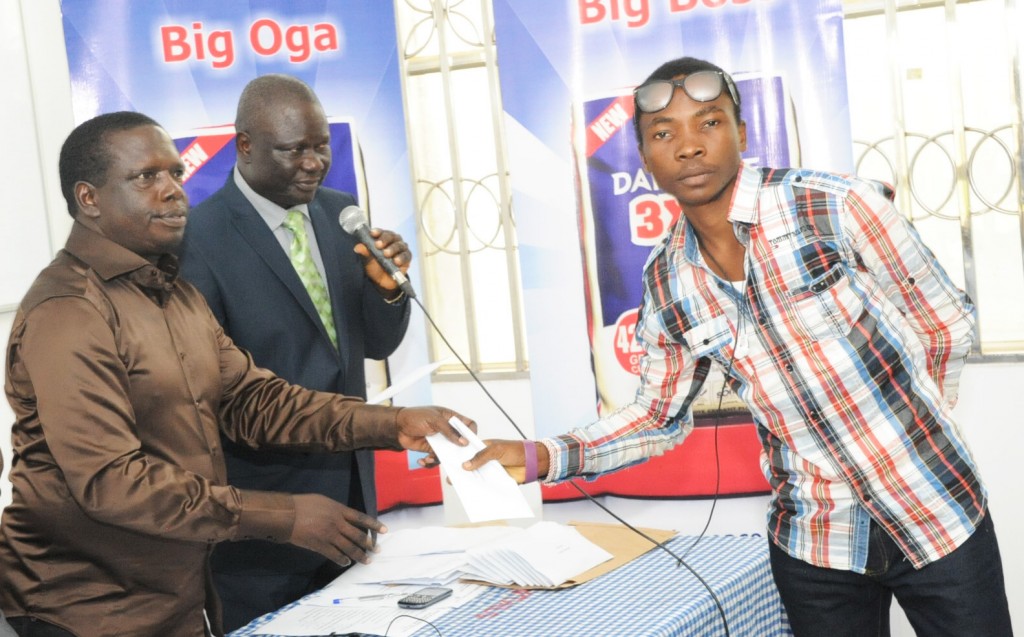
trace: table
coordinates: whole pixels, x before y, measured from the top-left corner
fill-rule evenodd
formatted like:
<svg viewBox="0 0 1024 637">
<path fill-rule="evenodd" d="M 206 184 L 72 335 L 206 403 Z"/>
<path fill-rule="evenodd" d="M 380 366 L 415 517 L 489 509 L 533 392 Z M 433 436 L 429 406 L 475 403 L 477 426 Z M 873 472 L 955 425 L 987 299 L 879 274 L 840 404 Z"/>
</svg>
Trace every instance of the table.
<svg viewBox="0 0 1024 637">
<path fill-rule="evenodd" d="M 443 637 L 563 637 L 679 636 L 724 637 L 727 633 L 719 612 L 710 594 L 693 574 L 665 552 L 657 548 L 618 569 L 573 588 L 560 590 L 516 590 L 492 587 L 483 594 L 434 622 Z M 724 609 L 730 637 L 780 637 L 792 635 L 770 572 L 767 539 L 758 535 L 705 536 L 691 549 L 696 537 L 674 537 L 667 545 L 711 587 Z M 258 628 L 272 619 L 277 612 L 256 619 L 248 625 L 231 633 L 230 637 L 262 636 Z M 426 625 L 414 637 L 437 637 L 437 631 Z"/>
</svg>

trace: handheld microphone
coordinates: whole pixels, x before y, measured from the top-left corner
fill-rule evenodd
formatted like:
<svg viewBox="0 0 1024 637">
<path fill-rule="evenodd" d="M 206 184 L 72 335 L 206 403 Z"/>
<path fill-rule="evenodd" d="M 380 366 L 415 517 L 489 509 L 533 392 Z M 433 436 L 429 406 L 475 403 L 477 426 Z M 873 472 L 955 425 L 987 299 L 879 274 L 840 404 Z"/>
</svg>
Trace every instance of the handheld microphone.
<svg viewBox="0 0 1024 637">
<path fill-rule="evenodd" d="M 339 215 L 339 222 L 344 231 L 353 236 L 368 249 L 378 263 L 394 280 L 409 298 L 416 298 L 416 293 L 405 275 L 391 259 L 385 256 L 375 244 L 375 239 L 371 236 L 367 218 L 364 212 L 358 207 L 353 204 L 344 208 Z"/>
</svg>

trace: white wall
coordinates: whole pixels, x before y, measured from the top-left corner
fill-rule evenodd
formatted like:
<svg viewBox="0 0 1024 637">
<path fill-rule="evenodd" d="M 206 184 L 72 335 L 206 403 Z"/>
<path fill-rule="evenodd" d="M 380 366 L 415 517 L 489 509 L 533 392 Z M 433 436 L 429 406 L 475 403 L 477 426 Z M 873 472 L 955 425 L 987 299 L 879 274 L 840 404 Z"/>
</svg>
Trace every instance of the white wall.
<svg viewBox="0 0 1024 637">
<path fill-rule="evenodd" d="M 0 190 L 6 199 L 0 209 L 0 228 L 16 227 L 20 217 L 45 216 L 46 223 L 34 228 L 45 235 L 41 242 L 32 241 L 45 254 L 32 254 L 27 259 L 10 264 L 5 260 L 5 266 L 39 270 L 63 244 L 72 223 L 60 194 L 57 160 L 61 142 L 73 126 L 67 65 L 63 55 L 53 53 L 64 50 L 58 3 L 52 0 L 25 4 L 30 5 L 23 13 L 20 0 L 0 0 L 0 84 L 6 92 L 0 103 L 0 139 L 4 139 L 4 152 L 0 154 Z M 10 501 L 7 477 L 11 457 L 9 429 L 13 417 L 4 399 L 0 404 L 0 450 L 3 454 L 4 468 L 0 485 L 0 507 Z M 0 302 L 0 333 L 5 344 L 14 316 L 12 309 Z M 10 236 L 4 235 L 4 241 L 11 242 Z"/>
<path fill-rule="evenodd" d="M 0 101 L 0 139 L 5 139 L 5 152 L 0 155 L 0 186 L 6 197 L 0 215 L 46 215 L 51 253 L 62 245 L 71 224 L 60 195 L 56 166 L 60 144 L 72 126 L 69 86 L 57 0 L 0 0 L 0 86 L 5 86 L 5 98 Z M 1024 632 L 1024 483 L 1018 463 L 1024 450 L 1024 364 L 971 364 L 965 372 L 957 413 L 991 492 L 991 508 L 1002 545 L 1004 566 L 1014 622 Z M 710 501 L 655 502 L 605 498 L 604 502 L 633 525 L 677 529 L 686 534 L 698 534 L 710 515 Z M 476 419 L 484 437 L 514 437 L 514 431 L 478 387 L 463 383 L 434 384 L 434 401 L 457 409 Z M 765 497 L 720 500 L 715 507 L 709 533 L 740 533 L 763 532 Z M 531 400 L 528 381 L 508 381 L 488 384 L 488 389 L 528 434 L 533 431 Z M 543 506 L 544 517 L 561 521 L 578 520 L 611 521 L 606 514 L 587 502 Z M 451 521 L 440 506 L 389 513 L 385 519 L 394 527 Z M 9 431 L 12 415 L 5 401 L 0 401 L 0 449 L 7 464 L 11 457 Z M 0 311 L 0 335 L 7 335 L 14 314 Z M 10 496 L 5 474 L 0 483 L 0 507 L 8 502 Z M 902 624 L 893 631 L 896 637 L 913 634 Z M 535 503 L 538 493 L 536 485 L 528 490 Z"/>
</svg>

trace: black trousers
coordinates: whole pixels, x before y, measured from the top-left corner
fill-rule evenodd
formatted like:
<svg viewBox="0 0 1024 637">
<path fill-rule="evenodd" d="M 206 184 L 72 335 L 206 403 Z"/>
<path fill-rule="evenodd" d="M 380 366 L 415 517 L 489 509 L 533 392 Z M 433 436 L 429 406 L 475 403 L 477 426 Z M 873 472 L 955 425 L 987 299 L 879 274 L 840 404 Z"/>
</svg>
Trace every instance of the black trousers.
<svg viewBox="0 0 1024 637">
<path fill-rule="evenodd" d="M 52 624 L 35 618 L 24 616 L 10 617 L 7 621 L 12 626 L 19 637 L 75 637 L 74 634 Z"/>
<path fill-rule="evenodd" d="M 39 619 L 25 616 L 7 618 L 7 621 L 15 631 L 19 637 L 76 637 L 75 635 L 59 627 Z"/>
</svg>

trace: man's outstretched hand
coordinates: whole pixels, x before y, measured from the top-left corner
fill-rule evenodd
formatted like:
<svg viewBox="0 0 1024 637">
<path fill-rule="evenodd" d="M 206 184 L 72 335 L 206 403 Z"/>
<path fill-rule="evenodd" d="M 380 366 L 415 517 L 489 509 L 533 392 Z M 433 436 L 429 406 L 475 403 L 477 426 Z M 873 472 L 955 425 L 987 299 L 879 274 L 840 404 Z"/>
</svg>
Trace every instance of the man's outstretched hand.
<svg viewBox="0 0 1024 637">
<path fill-rule="evenodd" d="M 526 455 L 523 440 L 504 440 L 490 439 L 484 441 L 487 446 L 462 465 L 465 470 L 472 471 L 478 469 L 491 460 L 497 460 L 517 482 L 521 484 L 526 480 Z M 542 444 L 536 444 L 537 458 L 537 475 L 542 478 L 548 474 L 550 460 L 546 446 Z"/>
</svg>

